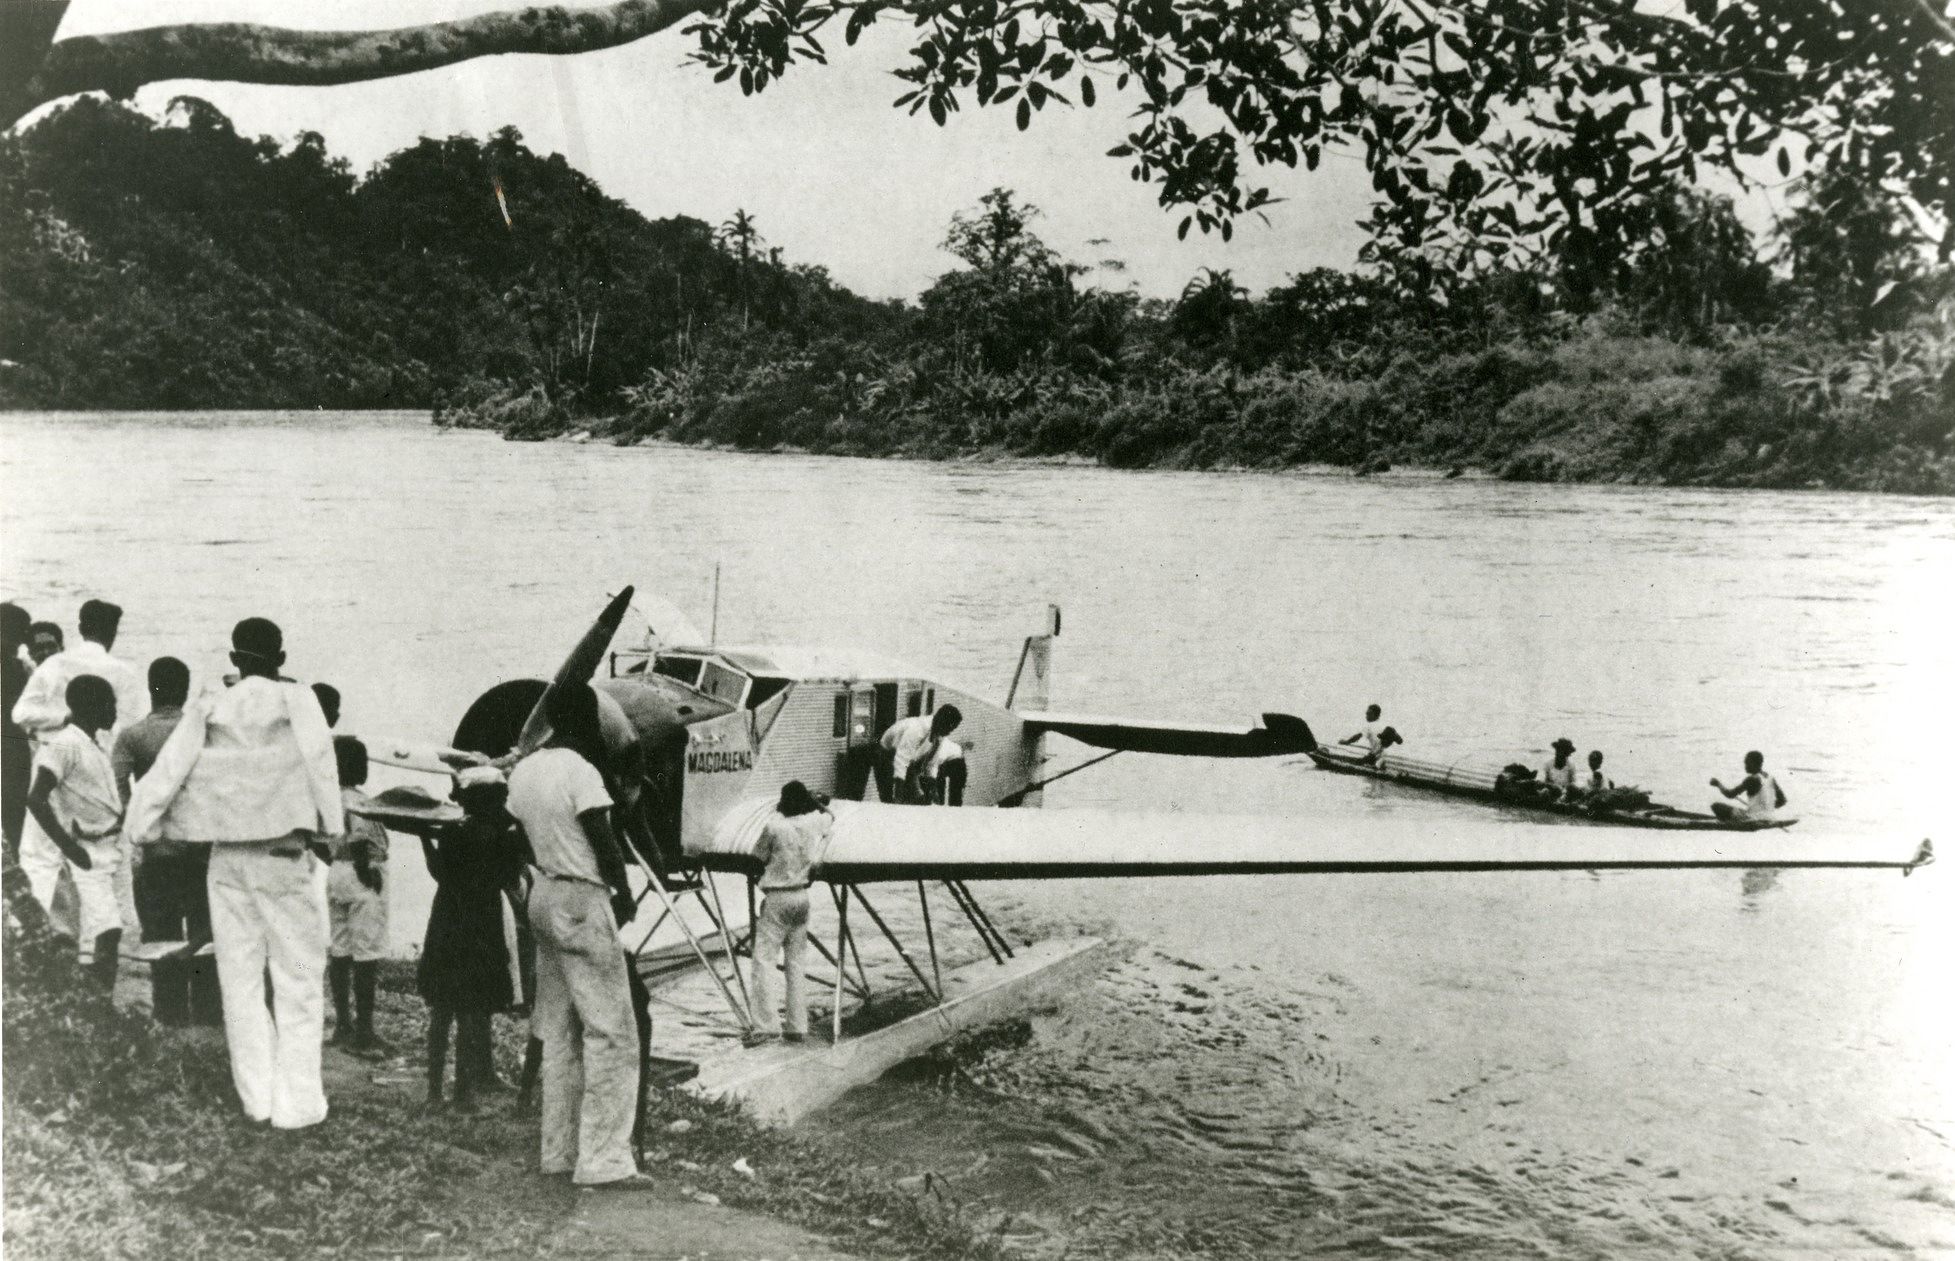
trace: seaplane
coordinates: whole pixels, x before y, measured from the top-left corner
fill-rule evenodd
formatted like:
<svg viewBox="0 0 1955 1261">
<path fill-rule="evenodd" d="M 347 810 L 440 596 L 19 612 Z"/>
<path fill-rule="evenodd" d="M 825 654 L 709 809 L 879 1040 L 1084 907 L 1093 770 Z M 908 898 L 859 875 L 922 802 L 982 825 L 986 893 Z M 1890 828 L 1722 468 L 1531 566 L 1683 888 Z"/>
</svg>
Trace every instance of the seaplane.
<svg viewBox="0 0 1955 1261">
<path fill-rule="evenodd" d="M 943 1040 L 1044 1000 L 1104 961 L 1104 944 L 1093 939 L 1014 944 L 977 900 L 971 881 L 1226 875 L 1302 875 L 1706 868 L 1854 868 L 1912 870 L 1933 860 L 1928 841 L 1904 854 L 1879 855 L 1852 840 L 1780 833 L 1697 837 L 1606 826 L 1561 830 L 1483 819 L 1321 818 L 1039 809 L 1047 786 L 1119 754 L 1213 758 L 1295 758 L 1318 748 L 1307 723 L 1274 711 L 1253 724 L 1192 723 L 1057 712 L 1051 708 L 1052 655 L 1062 624 L 1055 606 L 1041 631 L 1024 639 L 1001 704 L 899 665 L 836 650 L 673 641 L 614 648 L 635 591 L 615 594 L 552 677 L 500 682 L 470 704 L 446 745 L 377 742 L 375 760 L 441 775 L 476 761 L 512 761 L 550 738 L 543 705 L 550 688 L 588 679 L 598 695 L 621 834 L 630 841 L 642 912 L 621 934 L 640 974 L 688 972 L 716 994 L 731 1035 L 756 1027 L 747 978 L 758 867 L 753 849 L 783 784 L 793 779 L 830 798 L 835 827 L 811 874 L 831 890 L 833 942 L 811 941 L 832 975 L 814 979 L 832 994 L 829 1040 L 746 1048 L 730 1036 L 678 1074 L 703 1094 L 740 1100 L 760 1118 L 786 1124 Z M 964 717 L 956 734 L 967 764 L 959 804 L 890 804 L 874 771 L 882 735 L 894 722 L 955 705 Z M 873 999 L 853 909 L 888 941 L 915 986 L 890 1023 L 856 1020 Z M 983 944 L 976 962 L 946 969 L 932 886 Z M 914 886 L 924 941 L 914 952 L 872 898 Z M 383 822 L 420 823 L 453 806 L 381 792 L 363 812 Z M 1055 771 L 1047 747 L 1055 736 L 1082 747 L 1081 759 Z M 745 898 L 723 896 L 721 878 L 745 882 Z"/>
</svg>

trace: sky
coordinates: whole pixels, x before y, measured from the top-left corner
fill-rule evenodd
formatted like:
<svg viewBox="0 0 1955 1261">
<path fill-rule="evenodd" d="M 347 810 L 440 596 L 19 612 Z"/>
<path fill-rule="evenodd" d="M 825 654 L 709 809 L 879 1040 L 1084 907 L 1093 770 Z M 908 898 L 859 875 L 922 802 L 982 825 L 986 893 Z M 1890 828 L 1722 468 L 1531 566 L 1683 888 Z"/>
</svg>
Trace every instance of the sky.
<svg viewBox="0 0 1955 1261">
<path fill-rule="evenodd" d="M 1017 131 L 1009 109 L 965 110 L 942 128 L 890 105 L 907 87 L 888 73 L 902 62 L 905 28 L 883 22 L 851 49 L 829 37 L 830 66 L 797 66 L 785 80 L 750 99 L 683 60 L 692 43 L 676 28 L 623 48 L 565 58 L 503 57 L 382 81 L 326 89 L 182 82 L 151 85 L 137 94 L 137 106 L 158 115 L 173 96 L 193 92 L 220 107 L 243 132 L 286 138 L 313 129 L 360 171 L 423 136 L 486 135 L 512 124 L 538 152 L 559 152 L 610 192 L 651 218 L 684 213 L 717 224 L 742 207 L 790 262 L 823 264 L 843 284 L 873 298 L 913 298 L 955 263 L 940 247 L 950 218 L 994 186 L 1010 187 L 1044 212 L 1035 229 L 1062 255 L 1084 265 L 1117 258 L 1127 270 L 1094 272 L 1091 283 L 1171 297 L 1203 268 L 1226 269 L 1257 293 L 1311 267 L 1352 267 L 1373 195 L 1357 156 L 1333 152 L 1314 174 L 1273 167 L 1263 180 L 1283 202 L 1239 223 L 1232 243 L 1194 233 L 1177 242 L 1178 216 L 1159 207 L 1153 187 L 1130 181 L 1126 162 L 1104 156 L 1128 131 L 1127 111 L 1109 91 L 1091 110 L 1049 106 L 1026 133 Z M 516 6 L 475 0 L 345 0 L 319 7 L 261 0 L 75 0 L 60 31 L 65 36 L 179 22 L 248 21 L 338 29 L 410 25 Z"/>
</svg>

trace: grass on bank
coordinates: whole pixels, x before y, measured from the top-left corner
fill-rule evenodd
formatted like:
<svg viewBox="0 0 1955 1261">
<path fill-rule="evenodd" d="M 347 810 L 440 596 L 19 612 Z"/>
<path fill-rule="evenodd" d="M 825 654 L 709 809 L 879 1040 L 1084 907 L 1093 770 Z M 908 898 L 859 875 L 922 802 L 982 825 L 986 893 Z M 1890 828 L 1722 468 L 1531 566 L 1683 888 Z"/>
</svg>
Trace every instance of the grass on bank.
<svg viewBox="0 0 1955 1261">
<path fill-rule="evenodd" d="M 417 1085 L 366 1085 L 372 1076 L 419 1079 L 424 1015 L 407 965 L 393 966 L 383 979 L 377 1026 L 405 1058 L 398 1064 L 363 1066 L 355 1087 L 329 1088 L 333 1114 L 323 1126 L 293 1134 L 249 1127 L 236 1108 L 220 1034 L 159 1029 L 136 1011 L 106 1009 L 23 963 L 10 937 L 4 976 L 4 1252 L 15 1261 L 76 1257 L 181 1258 L 413 1255 L 540 1256 L 557 1252 L 556 1232 L 576 1201 L 574 1190 L 534 1173 L 536 1123 L 498 1096 L 473 1115 L 423 1109 Z M 971 1212 L 936 1195 L 914 1196 L 811 1136 L 764 1129 L 731 1109 L 675 1092 L 653 1095 L 649 1171 L 671 1186 L 708 1191 L 730 1205 L 793 1221 L 862 1254 L 985 1259 L 1004 1250 L 998 1233 L 985 1230 Z M 512 1078 L 520 1059 L 521 1021 L 502 1021 L 497 1032 L 499 1066 Z M 731 1169 L 741 1156 L 758 1172 L 752 1179 Z"/>
</svg>

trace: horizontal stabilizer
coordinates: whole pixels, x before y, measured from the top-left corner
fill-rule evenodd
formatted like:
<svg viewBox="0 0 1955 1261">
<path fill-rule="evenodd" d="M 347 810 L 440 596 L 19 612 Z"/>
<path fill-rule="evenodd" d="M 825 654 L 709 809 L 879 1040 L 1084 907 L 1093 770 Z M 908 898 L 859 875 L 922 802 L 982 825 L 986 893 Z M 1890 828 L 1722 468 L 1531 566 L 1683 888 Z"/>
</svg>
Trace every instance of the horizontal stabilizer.
<svg viewBox="0 0 1955 1261">
<path fill-rule="evenodd" d="M 929 879 L 995 880 L 1236 874 L 1377 873 L 1706 868 L 1911 868 L 1933 860 L 1929 847 L 1784 832 L 1736 834 L 1656 833 L 1632 828 L 1538 824 L 1504 820 L 1362 816 L 1349 818 L 1151 814 L 1080 810 L 1039 811 L 913 807 L 836 801 L 834 832 L 815 866 L 814 877 L 834 883 Z M 758 800 L 730 811 L 705 848 L 688 853 L 712 869 L 752 872 L 753 846 L 773 807 Z"/>
<path fill-rule="evenodd" d="M 1317 746 L 1306 723 L 1290 715 L 1264 713 L 1262 726 L 1249 729 L 1225 725 L 1132 719 L 1095 715 L 1025 712 L 1020 714 L 1029 731 L 1059 733 L 1094 747 L 1112 750 L 1199 757 L 1228 758 L 1264 757 L 1307 753 Z"/>
</svg>

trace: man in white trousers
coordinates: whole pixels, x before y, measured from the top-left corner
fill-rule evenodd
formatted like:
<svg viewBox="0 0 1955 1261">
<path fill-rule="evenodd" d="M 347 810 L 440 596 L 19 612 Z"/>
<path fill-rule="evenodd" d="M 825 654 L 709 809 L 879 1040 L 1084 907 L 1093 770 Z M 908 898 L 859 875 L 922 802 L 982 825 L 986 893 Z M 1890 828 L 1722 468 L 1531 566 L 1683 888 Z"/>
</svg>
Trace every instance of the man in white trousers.
<svg viewBox="0 0 1955 1261">
<path fill-rule="evenodd" d="M 241 676 L 235 684 L 190 706 L 131 797 L 125 827 L 136 844 L 162 839 L 209 843 L 212 849 L 208 878 L 211 921 L 234 1084 L 247 1117 L 282 1130 L 319 1124 L 327 1114 L 320 1067 L 328 936 L 311 873 L 308 848 L 345 833 L 344 815 L 331 736 L 313 691 L 278 675 L 285 659 L 280 628 L 264 618 L 246 618 L 233 629 L 231 660 Z M 275 1009 L 267 1012 L 265 977 L 269 966 Z"/>
<path fill-rule="evenodd" d="M 630 919 L 632 904 L 622 854 L 609 820 L 613 799 L 598 768 L 607 761 L 594 691 L 577 681 L 551 690 L 545 712 L 554 734 L 546 745 L 522 759 L 510 774 L 506 807 L 528 836 L 537 875 L 529 895 L 528 918 L 536 944 L 536 986 L 532 1029 L 542 1044 L 541 1170 L 546 1174 L 568 1173 L 580 1188 L 627 1188 L 653 1185 L 636 1167 L 630 1142 L 638 1099 L 639 1041 L 618 926 Z"/>
</svg>

